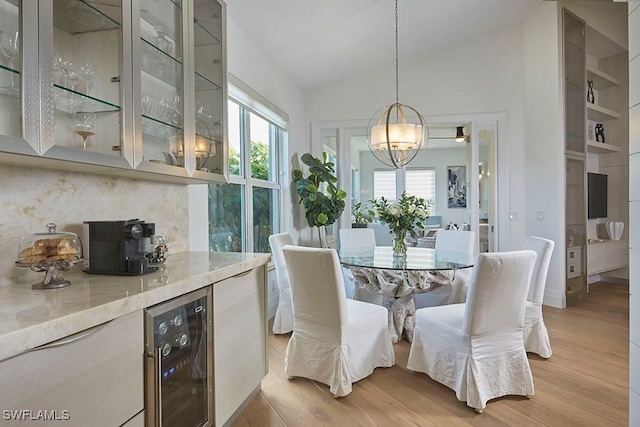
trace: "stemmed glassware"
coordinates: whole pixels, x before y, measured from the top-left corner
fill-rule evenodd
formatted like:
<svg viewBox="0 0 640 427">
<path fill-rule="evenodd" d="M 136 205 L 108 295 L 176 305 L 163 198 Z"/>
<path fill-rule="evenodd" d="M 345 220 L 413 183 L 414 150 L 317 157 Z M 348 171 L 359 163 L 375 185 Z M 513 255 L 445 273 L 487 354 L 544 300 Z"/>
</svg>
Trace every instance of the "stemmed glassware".
<svg viewBox="0 0 640 427">
<path fill-rule="evenodd" d="M 94 81 L 96 73 L 92 66 L 88 63 L 84 63 L 86 64 L 81 65 L 79 72 L 78 72 L 85 84 L 85 93 L 88 95 L 91 89 L 92 83 Z"/>
<path fill-rule="evenodd" d="M 78 112 L 74 114 L 74 119 L 73 132 L 81 136 L 83 145 L 83 150 L 87 150 L 87 140 L 90 136 L 95 135 L 96 121 L 96 114 L 92 112 Z"/>
<path fill-rule="evenodd" d="M 4 32 L 0 30 L 0 50 L 4 56 L 8 58 L 8 67 L 13 70 L 15 66 L 15 61 L 18 57 L 19 53 L 19 32 Z M 11 73 L 11 91 L 15 91 L 18 90 L 15 83 L 13 73 Z"/>
</svg>

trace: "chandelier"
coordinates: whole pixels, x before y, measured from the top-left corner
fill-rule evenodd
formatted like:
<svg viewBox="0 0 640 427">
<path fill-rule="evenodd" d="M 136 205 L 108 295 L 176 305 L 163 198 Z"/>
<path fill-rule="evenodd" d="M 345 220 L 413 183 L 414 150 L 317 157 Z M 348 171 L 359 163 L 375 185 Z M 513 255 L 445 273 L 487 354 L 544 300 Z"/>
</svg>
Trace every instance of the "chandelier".
<svg viewBox="0 0 640 427">
<path fill-rule="evenodd" d="M 395 0 L 395 74 L 396 102 L 376 112 L 369 122 L 367 134 L 370 150 L 379 161 L 388 166 L 398 169 L 406 165 L 414 159 L 421 148 L 426 148 L 428 141 L 428 126 L 423 116 L 414 108 L 399 102 L 398 53 L 398 0 Z"/>
</svg>

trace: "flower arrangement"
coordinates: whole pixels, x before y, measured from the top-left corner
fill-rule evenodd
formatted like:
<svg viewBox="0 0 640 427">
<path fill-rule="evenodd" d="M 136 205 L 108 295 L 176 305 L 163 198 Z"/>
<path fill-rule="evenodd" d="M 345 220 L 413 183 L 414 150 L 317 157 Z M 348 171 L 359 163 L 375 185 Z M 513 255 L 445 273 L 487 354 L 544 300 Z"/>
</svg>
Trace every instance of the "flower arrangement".
<svg viewBox="0 0 640 427">
<path fill-rule="evenodd" d="M 405 237 L 408 232 L 412 237 L 416 237 L 414 227 L 424 227 L 424 221 L 428 218 L 430 213 L 431 201 L 426 201 L 422 198 L 407 194 L 403 192 L 399 200 L 392 203 L 387 200 L 383 197 L 372 201 L 376 216 L 381 222 L 387 224 L 393 236 L 393 250 L 394 256 L 406 256 L 406 251 Z"/>
</svg>

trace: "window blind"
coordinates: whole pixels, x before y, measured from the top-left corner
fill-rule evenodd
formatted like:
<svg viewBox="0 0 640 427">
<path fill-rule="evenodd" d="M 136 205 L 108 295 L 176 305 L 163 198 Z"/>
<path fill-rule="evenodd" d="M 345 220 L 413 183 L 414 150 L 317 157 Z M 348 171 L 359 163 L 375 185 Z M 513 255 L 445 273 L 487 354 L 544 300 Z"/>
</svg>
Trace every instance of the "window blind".
<svg viewBox="0 0 640 427">
<path fill-rule="evenodd" d="M 432 200 L 435 205 L 435 169 L 408 169 L 406 172 L 405 179 L 406 193 L 412 195 L 424 198 L 425 201 Z"/>
<path fill-rule="evenodd" d="M 380 197 L 384 197 L 388 200 L 395 201 L 396 199 L 396 172 L 393 170 L 374 170 L 374 198 L 379 199 Z"/>
</svg>

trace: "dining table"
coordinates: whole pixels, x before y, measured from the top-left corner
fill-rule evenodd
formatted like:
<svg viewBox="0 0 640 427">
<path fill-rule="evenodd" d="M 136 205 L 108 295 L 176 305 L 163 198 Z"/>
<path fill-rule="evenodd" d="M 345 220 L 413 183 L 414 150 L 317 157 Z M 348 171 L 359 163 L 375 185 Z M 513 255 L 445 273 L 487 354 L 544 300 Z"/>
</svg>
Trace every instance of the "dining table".
<svg viewBox="0 0 640 427">
<path fill-rule="evenodd" d="M 382 304 L 389 310 L 389 331 L 394 344 L 404 337 L 411 342 L 413 335 L 416 309 L 413 298 L 413 294 L 427 292 L 442 286 L 451 286 L 458 270 L 472 268 L 476 258 L 470 254 L 419 247 L 409 247 L 405 257 L 395 257 L 391 246 L 377 246 L 375 247 L 357 247 L 340 249 L 339 256 L 342 266 L 350 270 L 354 278 L 354 286 L 376 294 L 382 294 Z"/>
</svg>

